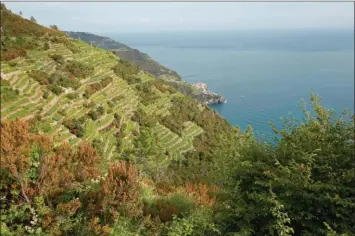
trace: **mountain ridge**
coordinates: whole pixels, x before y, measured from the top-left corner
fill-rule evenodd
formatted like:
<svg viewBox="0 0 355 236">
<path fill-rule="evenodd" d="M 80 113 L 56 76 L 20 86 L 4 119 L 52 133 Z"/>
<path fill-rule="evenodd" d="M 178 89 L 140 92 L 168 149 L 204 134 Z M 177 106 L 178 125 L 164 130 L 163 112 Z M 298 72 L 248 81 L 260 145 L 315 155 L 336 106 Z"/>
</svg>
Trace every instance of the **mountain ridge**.
<svg viewBox="0 0 355 236">
<path fill-rule="evenodd" d="M 65 33 L 74 38 L 82 40 L 90 44 L 90 43 L 104 49 L 109 50 L 115 53 L 116 55 L 137 65 L 144 71 L 158 78 L 166 81 L 175 88 L 184 94 L 189 96 L 202 103 L 207 104 L 223 103 L 226 101 L 224 97 L 212 92 L 199 89 L 195 84 L 190 84 L 187 82 L 182 80 L 181 76 L 176 72 L 160 64 L 149 56 L 148 54 L 142 52 L 137 49 L 132 48 L 124 44 L 107 37 L 96 35 L 91 33 L 81 32 L 66 31 Z"/>
</svg>

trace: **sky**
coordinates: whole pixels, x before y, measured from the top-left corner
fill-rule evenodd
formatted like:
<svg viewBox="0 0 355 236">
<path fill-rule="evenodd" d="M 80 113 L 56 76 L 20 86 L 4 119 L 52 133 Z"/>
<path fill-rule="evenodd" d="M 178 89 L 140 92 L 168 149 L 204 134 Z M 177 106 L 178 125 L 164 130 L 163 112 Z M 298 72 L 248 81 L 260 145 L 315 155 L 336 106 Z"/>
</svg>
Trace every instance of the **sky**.
<svg viewBox="0 0 355 236">
<path fill-rule="evenodd" d="M 309 28 L 343 28 L 354 27 L 354 7 L 353 2 L 50 2 L 7 2 L 6 7 L 16 13 L 22 11 L 24 18 L 34 16 L 38 23 L 47 26 L 55 23 L 61 30 L 70 31 L 82 31 L 96 33 L 131 32 L 187 31 L 204 30 L 272 29 Z"/>
</svg>

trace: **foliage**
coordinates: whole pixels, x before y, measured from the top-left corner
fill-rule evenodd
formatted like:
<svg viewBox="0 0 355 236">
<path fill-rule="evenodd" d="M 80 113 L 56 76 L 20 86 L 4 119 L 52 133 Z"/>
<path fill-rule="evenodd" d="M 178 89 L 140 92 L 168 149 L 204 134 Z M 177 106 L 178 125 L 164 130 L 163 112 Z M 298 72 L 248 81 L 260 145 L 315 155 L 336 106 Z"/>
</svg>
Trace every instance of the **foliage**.
<svg viewBox="0 0 355 236">
<path fill-rule="evenodd" d="M 72 119 L 67 119 L 63 121 L 63 125 L 68 128 L 70 132 L 78 137 L 83 137 L 85 131 L 83 126 L 83 122 L 80 121 L 80 119 L 75 119 L 76 118 Z"/>
<path fill-rule="evenodd" d="M 53 59 L 55 61 L 60 64 L 64 64 L 65 61 L 64 60 L 63 56 L 58 54 L 52 54 L 48 56 Z"/>
<path fill-rule="evenodd" d="M 66 88 L 71 88 L 75 89 L 79 88 L 81 84 L 80 83 L 77 79 L 72 76 L 69 75 L 69 76 L 64 73 L 61 73 L 57 71 L 56 71 L 52 73 L 49 79 L 49 81 L 53 86 L 53 84 Z"/>
<path fill-rule="evenodd" d="M 141 82 L 140 78 L 139 78 L 135 76 L 139 71 L 139 70 L 138 66 L 132 64 L 128 61 L 120 59 L 118 62 L 112 69 L 116 75 L 122 78 L 128 82 L 130 84 L 137 83 Z"/>
<path fill-rule="evenodd" d="M 108 217 L 114 217 L 106 219 L 110 220 L 117 218 L 117 212 L 126 216 L 131 217 L 136 217 L 141 215 L 141 205 L 139 193 L 138 172 L 136 168 L 132 164 L 122 161 L 121 162 L 110 165 L 107 178 L 103 184 L 103 190 L 102 188 L 103 198 L 103 205 L 105 214 L 108 214 Z"/>
<path fill-rule="evenodd" d="M 142 72 L 138 67 L 121 60 L 114 66 L 114 73 L 124 79 L 126 83 L 112 83 L 114 78 L 108 77 L 93 83 L 80 83 L 78 78 L 85 78 L 93 74 L 93 66 L 73 61 L 66 61 L 59 54 L 49 55 L 59 63 L 53 63 L 44 48 L 50 42 L 78 53 L 73 56 L 79 60 L 89 46 L 79 41 L 73 41 L 57 29 L 48 29 L 13 14 L 2 3 L 1 8 L 1 56 L 5 74 L 32 66 L 43 69 L 29 71 L 28 75 L 40 84 L 32 83 L 20 75 L 16 82 L 9 80 L 1 80 L 1 97 L 5 103 L 2 112 L 11 117 L 1 121 L 1 152 L 0 185 L 1 235 L 10 235 L 237 235 L 354 235 L 355 190 L 354 127 L 354 116 L 337 118 L 321 106 L 319 98 L 311 95 L 312 111 L 305 110 L 304 120 L 287 119 L 281 131 L 272 126 L 276 134 L 275 142 L 271 143 L 257 141 L 253 135 L 251 126 L 242 134 L 237 127 L 233 127 L 213 110 L 179 93 L 171 87 L 172 79 L 167 82 L 158 80 Z M 87 123 L 88 116 L 94 119 L 104 115 L 106 111 L 115 119 L 99 130 L 108 119 Z M 98 56 L 105 56 L 110 65 L 114 54 L 96 49 Z M 99 93 L 91 100 L 79 101 L 78 96 L 79 91 L 89 99 L 94 92 Z M 163 99 L 170 99 L 163 110 L 156 109 Z M 23 120 L 8 121 L 17 116 L 26 117 L 27 121 Z M 98 92 L 109 86 L 112 94 Z M 62 96 L 57 96 L 65 87 L 68 93 Z M 78 137 L 69 135 L 63 125 Z M 102 67 L 102 73 L 107 73 L 110 68 Z M 194 92 L 186 84 L 186 93 Z M 83 142 L 84 135 L 92 144 Z M 56 92 L 49 97 L 49 90 Z M 186 142 L 175 142 L 177 138 Z M 43 97 L 37 91 L 43 91 Z"/>
<path fill-rule="evenodd" d="M 50 75 L 45 72 L 41 70 L 32 70 L 28 72 L 28 75 L 38 82 L 42 85 L 48 85 L 50 84 L 49 77 L 50 79 Z"/>
<path fill-rule="evenodd" d="M 310 111 L 305 110 L 305 116 L 304 123 L 291 119 L 286 120 L 283 130 L 273 130 L 283 137 L 277 141 L 277 145 L 263 144 L 252 139 L 248 141 L 241 152 L 241 156 L 232 162 L 238 163 L 233 169 L 225 184 L 230 187 L 225 196 L 226 200 L 222 206 L 223 210 L 221 214 L 227 231 L 238 232 L 249 232 L 274 235 L 301 235 L 325 235 L 327 230 L 323 222 L 327 224 L 338 233 L 354 234 L 354 220 L 352 216 L 355 209 L 354 194 L 355 159 L 354 150 L 354 117 L 332 120 L 332 112 L 325 109 L 320 105 L 320 99 L 311 94 L 311 99 L 314 111 L 313 117 Z"/>
<path fill-rule="evenodd" d="M 18 93 L 13 89 L 9 87 L 3 85 L 3 81 L 5 80 L 1 80 L 2 83 L 1 88 L 1 101 L 5 103 L 14 100 L 18 97 Z"/>
<path fill-rule="evenodd" d="M 188 236 L 192 235 L 197 236 L 220 235 L 221 235 L 217 225 L 213 222 L 213 214 L 211 210 L 207 208 L 202 208 L 195 211 L 187 217 L 183 218 L 174 217 L 173 222 L 167 227 L 166 231 L 168 236 Z"/>
<path fill-rule="evenodd" d="M 195 207 L 194 203 L 188 198 L 183 195 L 177 194 L 173 194 L 173 195 L 166 198 L 161 198 L 149 203 L 146 202 L 143 209 L 144 215 L 149 215 L 154 218 L 158 217 L 161 222 L 168 222 L 173 220 L 174 216 L 182 217 L 185 214 L 191 213 L 189 211 Z"/>
<path fill-rule="evenodd" d="M 38 42 L 38 38 L 46 34 L 53 35 L 64 35 L 64 33 L 59 31 L 54 32 L 50 29 L 48 29 L 22 17 L 12 13 L 5 7 L 2 7 L 1 12 L 1 29 L 2 27 L 1 36 L 1 58 L 5 60 L 5 61 L 9 61 L 18 57 L 27 55 L 27 50 L 36 48 L 39 46 Z"/>
<path fill-rule="evenodd" d="M 83 95 L 86 98 L 90 98 L 90 96 L 94 94 L 96 92 L 101 90 L 107 86 L 113 81 L 112 77 L 106 77 L 106 78 L 102 80 L 99 82 L 91 84 L 88 86 L 87 86 L 85 91 Z"/>
<path fill-rule="evenodd" d="M 43 50 L 49 50 L 50 48 L 48 42 L 45 42 L 43 46 Z"/>
<path fill-rule="evenodd" d="M 55 25 L 50 25 L 49 28 L 56 30 L 58 30 L 58 27 Z"/>
<path fill-rule="evenodd" d="M 37 23 L 36 19 L 32 16 L 31 15 L 30 21 L 34 22 L 32 23 Z"/>
<path fill-rule="evenodd" d="M 94 68 L 92 65 L 87 65 L 77 61 L 71 60 L 72 61 L 68 61 L 66 65 L 66 69 L 74 76 L 80 78 L 85 78 L 93 74 Z"/>
</svg>

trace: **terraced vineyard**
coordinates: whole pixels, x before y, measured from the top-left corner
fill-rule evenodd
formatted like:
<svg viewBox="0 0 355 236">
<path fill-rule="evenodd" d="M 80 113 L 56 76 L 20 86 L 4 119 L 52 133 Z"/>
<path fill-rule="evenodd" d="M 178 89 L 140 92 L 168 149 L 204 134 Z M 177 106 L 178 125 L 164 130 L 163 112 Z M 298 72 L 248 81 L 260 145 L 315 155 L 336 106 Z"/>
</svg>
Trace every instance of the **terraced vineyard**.
<svg viewBox="0 0 355 236">
<path fill-rule="evenodd" d="M 185 128 L 181 137 L 178 135 L 172 132 L 167 128 L 159 123 L 154 127 L 154 132 L 158 138 L 159 141 L 169 154 L 169 156 L 175 160 L 178 160 L 184 157 L 182 154 L 193 149 L 194 149 L 193 144 L 193 138 L 203 132 L 202 128 L 201 128 L 192 122 L 185 122 Z M 169 159 L 166 159 L 160 164 L 165 165 L 169 163 Z"/>
<path fill-rule="evenodd" d="M 107 159 L 111 159 L 117 155 L 118 151 L 116 145 L 117 139 L 115 135 L 123 124 L 128 128 L 124 131 L 123 148 L 133 147 L 134 132 L 139 132 L 139 124 L 131 120 L 131 116 L 139 107 L 148 115 L 156 117 L 162 117 L 170 114 L 169 109 L 172 105 L 172 97 L 184 96 L 177 92 L 172 94 L 164 93 L 153 87 L 152 92 L 159 97 L 147 105 L 142 105 L 139 91 L 135 90 L 136 83 L 130 84 L 111 69 L 118 64 L 119 58 L 108 51 L 90 46 L 83 41 L 66 38 L 64 39 L 69 41 L 71 46 L 77 48 L 74 54 L 65 43 L 49 43 L 49 50 L 30 50 L 25 57 L 19 57 L 11 61 L 1 63 L 1 73 L 3 81 L 8 82 L 6 86 L 16 91 L 17 95 L 14 99 L 2 103 L 1 116 L 3 120 L 13 120 L 17 118 L 23 118 L 27 119 L 38 117 L 36 127 L 39 133 L 44 133 L 53 136 L 56 145 L 66 142 L 75 145 L 81 140 L 93 141 L 100 140 Z M 81 84 L 75 89 L 61 87 L 62 91 L 59 95 L 51 91 L 46 85 L 39 82 L 30 76 L 29 72 L 35 70 L 50 74 L 59 70 L 64 66 L 54 60 L 52 55 L 64 58 L 62 64 L 76 61 L 84 65 L 90 65 L 94 67 L 91 75 L 84 78 L 76 78 Z M 186 122 L 182 137 L 176 134 L 159 122 L 152 128 L 159 141 L 169 154 L 165 159 L 161 161 L 163 165 L 168 165 L 172 159 L 177 160 L 183 159 L 183 154 L 194 149 L 193 144 L 193 139 L 204 131 L 193 122 Z M 65 120 L 72 119 L 79 119 L 98 106 L 105 111 L 96 119 L 86 118 L 83 124 L 83 135 L 79 137 L 65 126 Z M 95 92 L 88 98 L 84 96 L 85 91 L 91 86 L 101 82 L 108 77 L 112 78 L 111 82 L 106 86 Z M 156 79 L 140 70 L 136 76 L 140 79 L 140 83 L 146 83 Z M 77 94 L 76 98 L 68 98 L 71 93 Z M 116 121 L 116 115 L 120 116 L 120 120 Z M 113 125 L 115 121 L 120 126 Z"/>
</svg>

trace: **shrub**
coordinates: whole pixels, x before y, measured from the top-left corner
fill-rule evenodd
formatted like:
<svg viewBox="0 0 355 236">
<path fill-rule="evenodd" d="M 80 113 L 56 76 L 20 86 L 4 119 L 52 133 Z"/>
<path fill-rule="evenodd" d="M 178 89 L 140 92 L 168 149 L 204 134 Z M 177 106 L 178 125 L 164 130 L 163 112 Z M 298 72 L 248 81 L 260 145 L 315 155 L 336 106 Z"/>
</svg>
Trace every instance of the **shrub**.
<svg viewBox="0 0 355 236">
<path fill-rule="evenodd" d="M 112 77 L 106 77 L 106 78 L 99 82 L 91 84 L 87 87 L 83 95 L 85 98 L 89 98 L 92 95 L 98 91 L 102 90 L 104 88 L 113 81 Z"/>
<path fill-rule="evenodd" d="M 83 126 L 83 125 L 85 121 L 85 118 L 83 118 L 84 120 L 78 120 L 74 118 L 75 119 L 67 119 L 63 121 L 63 125 L 68 128 L 70 132 L 78 137 L 83 137 L 85 130 Z"/>
<path fill-rule="evenodd" d="M 50 87 L 50 90 L 57 95 L 58 95 L 63 92 L 62 88 L 54 84 L 55 85 L 51 85 Z"/>
<path fill-rule="evenodd" d="M 77 46 L 72 43 L 69 43 L 67 46 L 68 49 L 73 53 L 79 53 L 80 51 L 80 50 Z"/>
<path fill-rule="evenodd" d="M 121 59 L 118 62 L 112 69 L 116 75 L 126 80 L 130 83 L 135 83 L 133 82 L 138 81 L 138 78 L 134 77 L 139 71 L 139 70 L 138 66 L 132 64 L 128 61 Z"/>
<path fill-rule="evenodd" d="M 182 195 L 175 194 L 171 196 L 166 198 L 161 198 L 156 201 L 149 204 L 150 203 L 145 203 L 143 209 L 144 215 L 151 215 L 151 217 L 159 217 L 159 219 L 163 222 L 168 222 L 173 220 L 174 216 L 182 217 L 182 216 L 195 208 L 194 204 L 191 200 L 186 197 Z"/>
<path fill-rule="evenodd" d="M 56 54 L 52 54 L 48 56 L 53 59 L 55 61 L 60 64 L 64 64 L 65 61 L 63 56 L 61 55 Z"/>
<path fill-rule="evenodd" d="M 50 48 L 48 42 L 45 42 L 43 46 L 43 50 L 48 50 Z"/>
<path fill-rule="evenodd" d="M 8 64 L 12 67 L 16 67 L 17 66 L 17 62 L 15 61 L 10 61 Z"/>
<path fill-rule="evenodd" d="M 114 117 L 116 120 L 120 120 L 121 118 L 121 117 L 117 112 L 116 114 L 115 112 Z"/>
<path fill-rule="evenodd" d="M 45 72 L 41 70 L 32 70 L 28 72 L 28 76 L 30 76 L 31 77 L 42 85 L 49 85 L 50 83 L 49 78 L 50 78 L 49 74 L 48 74 Z"/>
<path fill-rule="evenodd" d="M 78 94 L 73 92 L 74 93 L 71 93 L 67 94 L 67 98 L 71 99 L 75 99 L 78 98 Z"/>
<path fill-rule="evenodd" d="M 67 63 L 66 68 L 70 73 L 76 77 L 81 78 L 85 78 L 91 75 L 94 71 L 94 67 L 91 65 L 87 65 L 77 61 L 72 60 Z"/>
<path fill-rule="evenodd" d="M 96 112 L 97 111 L 91 110 L 90 110 L 87 115 L 93 120 L 95 120 L 93 121 L 97 120 L 98 116 Z"/>
<path fill-rule="evenodd" d="M 17 58 L 18 57 L 25 56 L 27 53 L 26 49 L 22 48 L 7 48 L 6 50 L 4 49 L 2 57 L 6 61 L 10 61 Z"/>
<path fill-rule="evenodd" d="M 43 92 L 43 97 L 44 99 L 48 99 L 49 95 L 50 94 L 46 91 Z"/>
<path fill-rule="evenodd" d="M 10 88 L 6 86 L 5 88 L 5 84 L 4 86 L 3 81 L 5 80 L 1 80 L 2 84 L 1 85 L 1 96 L 2 102 L 7 102 L 15 100 L 18 96 L 17 92 L 11 88 Z"/>
<path fill-rule="evenodd" d="M 52 73 L 49 79 L 49 80 L 51 84 L 55 84 L 59 86 L 67 88 L 71 88 L 75 89 L 79 88 L 81 84 L 80 83 L 77 79 L 72 77 L 68 77 L 66 74 L 58 72 L 53 72 L 55 73 Z"/>
<path fill-rule="evenodd" d="M 115 211 L 117 211 L 122 214 L 131 217 L 136 217 L 141 215 L 141 205 L 139 193 L 138 172 L 136 168 L 131 164 L 124 161 L 120 161 L 122 162 L 111 164 L 109 167 L 109 172 L 107 177 L 103 185 L 102 194 L 103 192 L 103 210 L 109 215 L 113 216 Z"/>
</svg>

